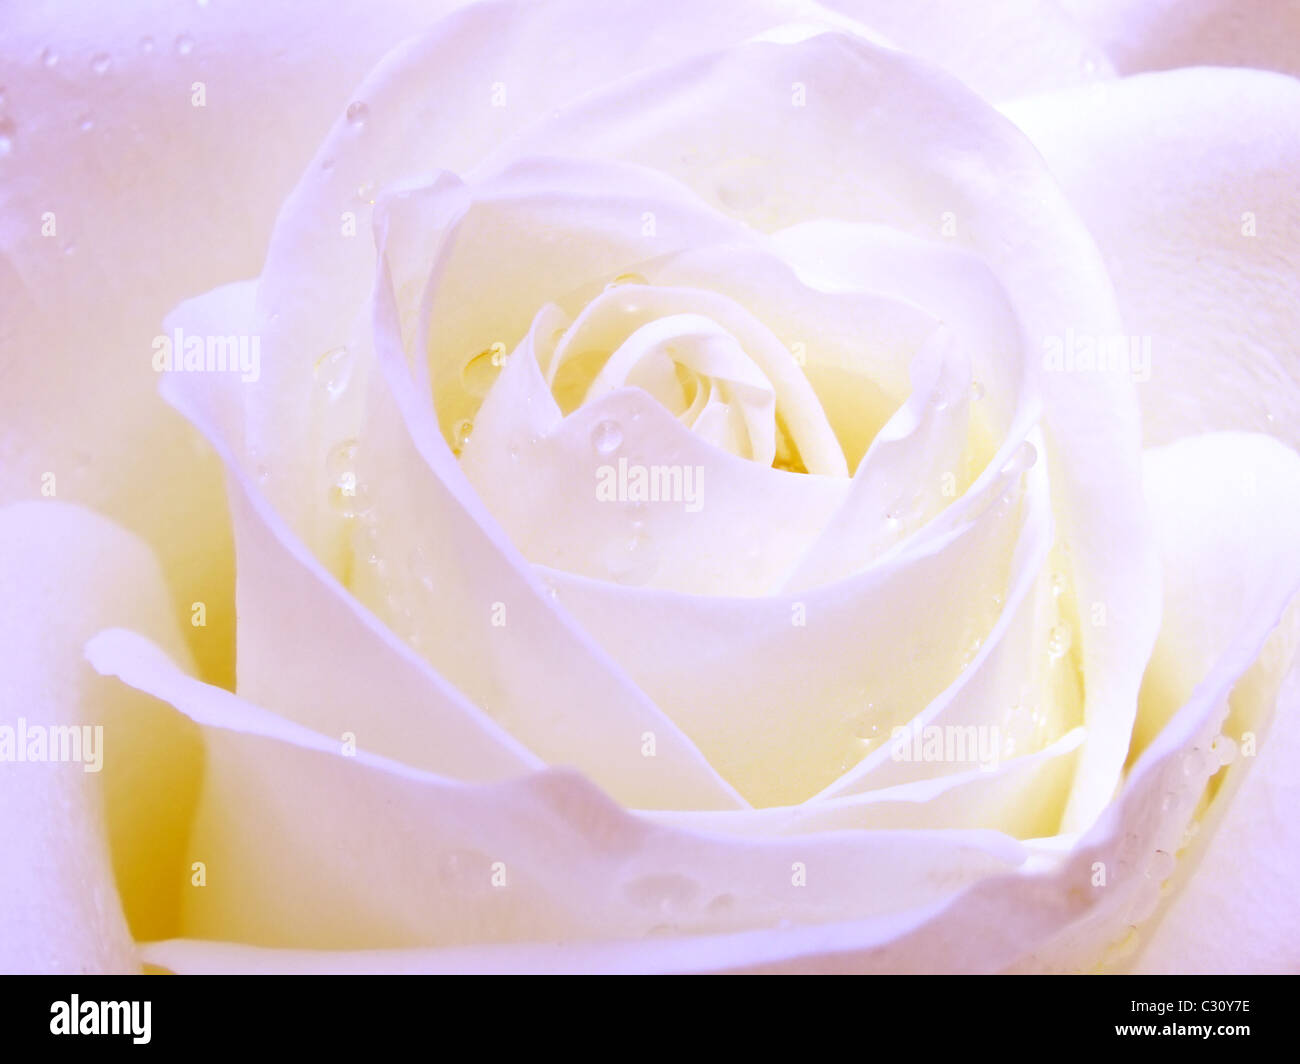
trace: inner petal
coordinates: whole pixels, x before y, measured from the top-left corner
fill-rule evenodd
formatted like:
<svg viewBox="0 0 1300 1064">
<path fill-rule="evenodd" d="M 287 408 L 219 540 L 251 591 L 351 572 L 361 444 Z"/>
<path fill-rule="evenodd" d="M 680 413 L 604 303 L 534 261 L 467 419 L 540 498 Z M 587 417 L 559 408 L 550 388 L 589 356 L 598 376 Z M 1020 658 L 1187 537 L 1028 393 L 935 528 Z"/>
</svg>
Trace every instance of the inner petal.
<svg viewBox="0 0 1300 1064">
<path fill-rule="evenodd" d="M 638 281 L 611 285 L 588 303 L 559 336 L 541 368 L 562 411 L 566 414 L 617 389 L 631 385 L 644 388 L 693 431 L 733 453 L 768 466 L 775 464 L 829 476 L 848 476 L 846 459 L 815 393 L 791 351 L 743 307 L 712 292 L 645 285 Z"/>
</svg>

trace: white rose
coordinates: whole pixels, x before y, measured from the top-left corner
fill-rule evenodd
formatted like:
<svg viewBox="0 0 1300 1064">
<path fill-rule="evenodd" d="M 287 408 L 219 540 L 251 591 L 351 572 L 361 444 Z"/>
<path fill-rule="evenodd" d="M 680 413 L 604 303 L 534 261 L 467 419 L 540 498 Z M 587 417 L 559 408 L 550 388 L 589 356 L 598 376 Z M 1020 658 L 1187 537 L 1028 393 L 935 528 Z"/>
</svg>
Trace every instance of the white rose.
<svg viewBox="0 0 1300 1064">
<path fill-rule="evenodd" d="M 962 5 L 738 3 L 595 6 L 558 2 L 477 4 L 438 21 L 402 3 L 377 22 L 347 8 L 300 43 L 296 18 L 267 14 L 252 69 L 290 40 L 266 119 L 254 107 L 235 13 L 207 32 L 142 9 L 129 33 L 57 37 L 20 24 L 3 133 L 16 191 L 4 225 L 19 301 L 7 345 L 25 354 L 13 392 L 35 411 L 6 421 L 6 498 L 46 497 L 0 511 L 7 687 L 0 730 L 6 835 L 4 969 L 760 971 L 1280 970 L 1298 962 L 1297 908 L 1268 871 L 1294 864 L 1300 841 L 1278 814 L 1295 742 L 1300 457 L 1274 437 L 1295 441 L 1295 288 L 1300 227 L 1287 184 L 1300 152 L 1300 85 L 1278 74 L 1207 68 L 1115 79 L 1108 58 L 1048 4 L 1006 3 L 1016 34 L 991 33 Z M 18 732 L 102 725 L 103 773 L 20 758 Z M 380 49 L 410 33 L 344 100 L 334 89 L 338 51 L 351 81 Z M 123 221 L 109 212 L 137 170 L 144 189 Z M 207 439 L 199 446 L 151 396 L 160 391 Z M 338 117 L 306 165 L 326 113 Z"/>
</svg>

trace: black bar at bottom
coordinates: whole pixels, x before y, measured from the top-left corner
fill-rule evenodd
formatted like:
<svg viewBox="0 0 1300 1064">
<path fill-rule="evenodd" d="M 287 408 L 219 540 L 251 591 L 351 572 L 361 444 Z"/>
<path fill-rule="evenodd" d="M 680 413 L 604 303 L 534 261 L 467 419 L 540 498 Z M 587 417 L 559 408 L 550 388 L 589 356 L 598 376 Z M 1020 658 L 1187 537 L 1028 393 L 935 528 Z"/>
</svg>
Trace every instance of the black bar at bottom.
<svg viewBox="0 0 1300 1064">
<path fill-rule="evenodd" d="M 491 977 L 278 976 L 168 977 L 9 976 L 0 978 L 0 1023 L 5 1049 L 108 1048 L 138 1052 L 195 1047 L 210 1050 L 272 1047 L 399 1052 L 412 1045 L 499 1056 L 516 1040 L 530 1052 L 577 1049 L 588 1041 L 603 1059 L 657 1050 L 671 1056 L 718 1041 L 732 1046 L 759 1038 L 770 1054 L 784 1042 L 805 1056 L 851 1045 L 870 1053 L 900 1043 L 923 1051 L 1015 1048 L 1015 1055 L 1139 1043 L 1205 1044 L 1226 1049 L 1243 1041 L 1255 1049 L 1294 1038 L 1297 1026 L 1295 977 L 862 977 L 748 980 L 727 986 L 661 978 L 570 978 L 493 987 Z"/>
</svg>

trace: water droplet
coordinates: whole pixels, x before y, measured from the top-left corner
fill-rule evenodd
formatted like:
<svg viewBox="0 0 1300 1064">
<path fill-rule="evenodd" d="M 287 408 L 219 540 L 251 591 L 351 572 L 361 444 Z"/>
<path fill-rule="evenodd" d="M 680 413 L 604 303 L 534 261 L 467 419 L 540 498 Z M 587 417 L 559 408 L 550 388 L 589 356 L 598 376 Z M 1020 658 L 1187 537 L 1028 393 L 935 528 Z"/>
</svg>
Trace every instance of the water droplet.
<svg viewBox="0 0 1300 1064">
<path fill-rule="evenodd" d="M 983 399 L 985 395 L 985 385 L 981 382 L 976 380 L 971 383 L 971 396 L 973 400 L 978 401 Z"/>
<path fill-rule="evenodd" d="M 445 889 L 461 891 L 474 891 L 480 888 L 486 889 L 491 887 L 491 864 L 482 853 L 470 850 L 457 850 L 441 853 L 436 862 L 436 877 L 439 884 Z"/>
<path fill-rule="evenodd" d="M 436 587 L 433 559 L 426 547 L 418 546 L 411 552 L 408 561 L 411 577 L 427 591 L 432 592 Z"/>
<path fill-rule="evenodd" d="M 623 441 L 623 436 L 621 428 L 616 421 L 609 420 L 602 420 L 595 426 L 592 436 L 592 444 L 597 453 L 601 455 L 610 455 L 620 447 Z"/>
<path fill-rule="evenodd" d="M 112 62 L 111 57 L 106 53 L 99 53 L 92 58 L 91 63 L 91 67 L 94 73 L 98 75 L 104 75 L 109 69 Z"/>
<path fill-rule="evenodd" d="M 758 187 L 752 182 L 739 179 L 732 179 L 721 182 L 717 187 L 716 194 L 719 202 L 729 210 L 741 212 L 754 208 L 761 202 L 762 194 Z"/>
<path fill-rule="evenodd" d="M 639 586 L 648 582 L 658 570 L 659 561 L 657 552 L 648 536 L 639 533 L 627 540 L 617 540 L 610 544 L 604 554 L 605 565 L 611 579 L 618 583 L 629 586 Z"/>
<path fill-rule="evenodd" d="M 616 277 L 604 287 L 606 291 L 615 288 L 627 285 L 647 285 L 649 282 L 642 274 L 629 272 L 621 274 Z"/>
<path fill-rule="evenodd" d="M 80 119 L 79 127 L 82 132 L 89 132 L 93 130 L 94 126 L 93 117 L 87 116 Z"/>
<path fill-rule="evenodd" d="M 690 906 L 698 894 L 700 886 L 693 880 L 678 874 L 644 875 L 624 885 L 623 893 L 630 902 L 639 907 L 652 909 L 666 916 Z"/>
<path fill-rule="evenodd" d="M 331 476 L 336 478 L 343 473 L 353 471 L 355 468 L 358 443 L 355 438 L 349 438 L 339 443 L 330 449 L 326 458 L 327 469 Z"/>
<path fill-rule="evenodd" d="M 153 38 L 149 36 L 144 36 L 139 43 L 139 47 L 144 54 L 152 54 L 155 49 L 155 43 Z"/>
<path fill-rule="evenodd" d="M 368 105 L 363 102 L 357 101 L 350 103 L 346 110 L 346 119 L 349 124 L 355 127 L 362 127 L 366 122 L 369 115 L 369 110 Z"/>
<path fill-rule="evenodd" d="M 346 474 L 331 491 L 331 501 L 337 512 L 348 518 L 367 517 L 373 506 L 369 485 L 357 480 L 353 474 Z"/>
<path fill-rule="evenodd" d="M 1067 579 L 1064 573 L 1058 572 L 1054 572 L 1051 577 L 1051 586 L 1053 597 L 1059 597 L 1066 591 L 1067 585 Z"/>
<path fill-rule="evenodd" d="M 330 399 L 337 399 L 347 388 L 351 379 L 353 368 L 353 359 L 348 348 L 341 346 L 327 351 L 317 359 L 314 368 L 314 375 L 317 381 L 326 391 Z"/>
<path fill-rule="evenodd" d="M 472 420 L 467 419 L 463 419 L 455 425 L 454 432 L 454 445 L 453 449 L 455 454 L 459 455 L 468 443 L 471 438 L 474 427 Z"/>
<path fill-rule="evenodd" d="M 48 68 L 52 68 L 57 65 L 59 58 L 57 52 L 50 48 L 47 48 L 42 51 L 40 58 L 43 65 Z"/>
<path fill-rule="evenodd" d="M 0 120 L 0 157 L 11 155 L 14 145 L 14 128 L 10 122 L 4 120 Z"/>
<path fill-rule="evenodd" d="M 482 397 L 488 393 L 498 377 L 505 358 L 503 344 L 494 344 L 473 357 L 461 370 L 461 385 L 471 396 Z"/>
<path fill-rule="evenodd" d="M 175 47 L 178 54 L 182 56 L 188 56 L 194 49 L 195 43 L 192 37 L 187 34 L 182 34 L 176 38 Z"/>
<path fill-rule="evenodd" d="M 374 183 L 367 181 L 358 186 L 356 192 L 356 196 L 359 201 L 365 204 L 373 205 L 376 201 L 375 195 L 376 191 Z"/>
<path fill-rule="evenodd" d="M 1069 650 L 1072 640 L 1072 633 L 1068 625 L 1058 624 L 1051 629 L 1048 642 L 1048 651 L 1052 658 L 1060 658 Z"/>
<path fill-rule="evenodd" d="M 1037 460 L 1037 451 L 1032 443 L 1024 441 L 1002 468 L 1002 474 L 1009 476 L 1017 476 L 1031 469 Z"/>
<path fill-rule="evenodd" d="M 1163 850 L 1157 850 L 1148 866 L 1146 874 L 1148 878 L 1161 883 L 1168 879 L 1174 872 L 1176 865 L 1176 858 L 1171 854 Z"/>
<path fill-rule="evenodd" d="M 1236 757 L 1238 752 L 1237 744 L 1230 736 L 1220 735 L 1215 740 L 1212 746 L 1212 750 L 1220 766 L 1230 765 Z"/>
</svg>

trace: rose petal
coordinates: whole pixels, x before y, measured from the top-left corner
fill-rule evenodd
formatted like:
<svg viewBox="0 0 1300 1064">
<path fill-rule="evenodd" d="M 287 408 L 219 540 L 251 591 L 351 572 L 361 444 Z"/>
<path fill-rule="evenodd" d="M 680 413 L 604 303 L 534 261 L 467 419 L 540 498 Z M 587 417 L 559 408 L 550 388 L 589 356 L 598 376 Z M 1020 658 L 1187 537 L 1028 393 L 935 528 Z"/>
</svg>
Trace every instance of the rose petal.
<svg viewBox="0 0 1300 1064">
<path fill-rule="evenodd" d="M 702 9 L 688 0 L 647 0 L 623 5 L 618 18 L 594 18 L 588 0 L 554 0 L 548 4 L 518 3 L 475 4 L 451 15 L 426 34 L 391 53 L 353 93 L 368 108 L 362 125 L 341 116 L 285 206 L 268 250 L 258 302 L 267 315 L 280 314 L 266 372 L 273 384 L 250 407 L 250 445 L 269 452 L 288 440 L 312 441 L 315 413 L 298 401 L 314 362 L 347 344 L 376 274 L 374 248 L 367 239 L 372 206 L 385 189 L 425 181 L 437 171 L 466 172 L 511 135 L 540 118 L 625 75 L 736 42 L 788 20 L 853 28 L 848 19 L 812 3 L 767 0 L 719 0 Z M 297 473 L 313 471 L 317 458 L 304 448 L 304 453 L 282 455 L 283 471 L 272 470 L 272 499 L 301 533 L 290 489 L 275 491 L 278 476 L 291 486 Z"/>
<path fill-rule="evenodd" d="M 1300 305 L 1293 295 L 1300 287 L 1300 211 L 1296 206 L 1295 175 L 1300 166 L 1300 82 L 1276 75 L 1242 70 L 1198 69 L 1130 77 L 1092 90 L 1021 101 L 1005 108 L 1045 155 L 1098 242 L 1115 282 L 1126 333 L 1145 344 L 1145 383 L 1138 384 L 1146 440 L 1159 444 L 1208 429 L 1261 429 L 1300 446 Z"/>
<path fill-rule="evenodd" d="M 1224 761 L 1221 733 L 1240 740 L 1246 730 L 1264 730 L 1277 702 L 1278 690 L 1300 642 L 1300 613 L 1284 614 L 1300 587 L 1299 527 L 1300 457 L 1266 437 L 1231 433 L 1194 437 L 1149 453 L 1147 478 L 1164 557 L 1168 624 L 1155 651 L 1154 671 L 1143 687 L 1142 719 L 1163 719 L 1166 703 L 1194 683 L 1190 696 L 1144 748 L 1128 776 L 1123 793 L 1078 850 L 1084 855 L 1108 833 L 1115 844 L 1111 857 L 1096 849 L 1109 878 L 1092 913 L 1022 965 L 1025 969 L 1090 967 L 1099 941 L 1115 942 L 1105 966 L 1118 969 L 1130 964 L 1143 935 L 1139 927 L 1178 890 L 1161 892 L 1163 882 L 1186 883 L 1204 862 L 1201 839 L 1221 837 L 1215 825 L 1233 806 L 1232 794 L 1243 775 L 1248 782 L 1253 765 L 1248 757 L 1231 766 L 1224 781 L 1214 780 Z M 1233 949 L 1246 965 L 1267 964 L 1268 955 L 1234 939 Z M 1247 880 L 1272 843 L 1237 871 Z M 1268 896 L 1268 872 L 1260 876 L 1261 902 Z M 1238 559 L 1234 567 L 1222 566 L 1224 556 Z M 1211 853 L 1233 844 L 1213 841 Z M 1196 831 L 1194 849 L 1182 855 Z"/>
<path fill-rule="evenodd" d="M 1011 496 L 940 538 L 908 550 L 908 543 L 852 578 L 799 592 L 761 598 L 714 598 L 612 584 L 553 570 L 544 570 L 560 601 L 699 746 L 714 767 L 754 804 L 786 804 L 805 800 L 829 785 L 895 726 L 906 723 L 959 674 L 964 658 L 995 624 L 1009 583 L 1023 567 L 1042 560 L 1030 551 L 1011 556 L 1024 519 L 1016 491 L 1020 473 L 1012 472 L 1001 483 Z"/>
<path fill-rule="evenodd" d="M 1062 5 L 1097 42 L 1122 74 L 1191 66 L 1256 67 L 1300 74 L 1300 57 L 1295 44 L 1300 35 L 1300 12 L 1290 0 L 1253 0 L 1248 5 L 1232 0 L 1068 0 Z"/>
<path fill-rule="evenodd" d="M 902 49 L 941 65 L 988 99 L 997 100 L 1114 77 L 1108 59 L 1079 24 L 1050 0 L 999 0 L 973 5 L 960 0 L 913 0 L 903 5 L 890 0 L 826 0 L 831 5 L 881 33 Z"/>
<path fill-rule="evenodd" d="M 299 727 L 230 693 L 195 682 L 130 633 L 109 631 L 93 639 L 86 653 L 99 668 L 131 658 L 122 675 L 204 725 L 209 767 L 189 849 L 208 864 L 208 885 L 188 892 L 184 933 L 270 946 L 334 949 L 623 937 L 813 922 L 848 913 L 860 919 L 900 918 L 950 896 L 960 885 L 1020 863 L 1024 848 L 995 832 L 826 832 L 803 838 L 744 839 L 668 828 L 628 814 L 579 775 L 553 769 L 504 784 L 471 786 L 419 771 L 361 750 L 347 757 L 332 738 Z"/>
<path fill-rule="evenodd" d="M 178 612 L 200 597 L 210 606 L 208 628 L 185 631 L 205 675 L 227 682 L 232 675 L 231 544 L 221 510 L 220 465 L 197 448 L 190 429 L 157 399 L 151 344 L 169 307 L 188 295 L 257 271 L 275 215 L 349 89 L 385 50 L 454 5 L 402 0 L 351 0 L 335 5 L 329 18 L 305 22 L 297 10 L 275 5 L 184 5 L 136 0 L 109 8 L 84 8 L 68 19 L 44 3 L 5 9 L 0 51 L 0 85 L 5 85 L 3 179 L 6 205 L 0 224 L 0 280 L 6 295 L 0 354 L 8 378 L 0 400 L 0 500 L 37 497 L 45 474 L 55 475 L 59 498 L 96 508 L 155 545 Z M 197 82 L 203 85 L 205 107 L 192 106 Z M 149 469 L 147 491 L 135 474 Z"/>
<path fill-rule="evenodd" d="M 1076 659 L 1068 654 L 1069 647 L 1051 643 L 1069 630 L 1068 603 L 1060 601 L 1062 579 L 1049 553 L 1053 534 L 1045 470 L 1038 465 L 1029 471 L 1025 522 L 1015 548 L 1005 602 L 990 629 L 963 648 L 959 674 L 948 687 L 901 726 L 906 730 L 872 751 L 816 797 L 819 801 L 961 771 L 963 762 L 923 757 L 928 736 L 949 734 L 974 735 L 1006 757 L 1040 749 L 1075 728 L 1082 721 L 1080 681 Z M 1049 791 L 1039 797 L 1044 817 L 1057 816 L 1049 831 L 1058 831 L 1060 810 Z"/>
<path fill-rule="evenodd" d="M 1279 696 L 1275 718 L 1255 759 L 1242 767 L 1244 775 L 1236 788 L 1225 786 L 1217 800 L 1223 807 L 1219 821 L 1199 853 L 1184 859 L 1189 867 L 1176 884 L 1172 900 L 1134 964 L 1133 971 L 1140 974 L 1294 973 L 1300 963 L 1300 916 L 1294 887 L 1300 842 L 1294 812 L 1300 800 L 1295 766 L 1300 760 L 1300 697 L 1299 674 L 1293 670 L 1289 686 Z"/>
<path fill-rule="evenodd" d="M 510 632 L 499 633 L 489 625 L 491 601 L 514 585 L 526 586 L 494 541 L 484 536 L 462 497 L 445 493 L 429 501 L 452 522 L 442 543 L 450 542 L 457 526 L 469 552 L 436 555 L 461 580 L 466 558 L 481 555 L 474 582 L 461 586 L 464 605 L 455 610 L 442 598 L 438 615 L 454 634 L 433 647 L 436 664 L 447 667 L 435 674 L 413 659 L 350 593 L 333 582 L 264 499 L 244 464 L 239 379 L 177 375 L 167 377 L 163 393 L 189 416 L 227 464 L 237 541 L 249 559 L 240 579 L 241 637 L 250 640 L 240 666 L 240 689 L 275 698 L 293 720 L 340 735 L 348 730 L 376 750 L 450 770 L 460 762 L 468 778 L 497 778 L 514 767 L 546 762 L 574 763 L 623 786 L 629 800 L 698 803 L 705 807 L 739 801 L 680 734 L 573 632 L 556 623 L 536 587 L 511 599 Z M 386 455 L 385 474 L 402 487 L 403 499 L 421 497 L 415 486 L 428 477 L 395 411 L 381 426 L 395 437 L 389 446 L 378 428 L 370 442 Z M 251 314 L 251 284 L 217 290 L 178 309 L 172 319 L 190 331 L 206 320 L 232 321 Z M 650 727 L 662 737 L 664 758 L 651 764 L 640 754 L 643 733 Z M 405 526 L 405 534 L 434 533 L 438 520 L 428 515 Z M 463 625 L 472 603 L 480 606 L 481 626 Z M 371 479 L 379 506 L 387 499 L 380 479 Z M 357 668 L 358 652 L 373 658 L 371 667 Z M 300 597 L 285 594 L 283 579 L 292 580 Z M 562 728 L 556 705 L 574 725 Z M 603 725 L 592 729 L 580 724 L 587 716 Z M 358 708 L 372 702 L 378 707 L 362 717 Z M 499 667 L 488 664 L 496 654 L 507 654 Z M 385 688 L 376 687 L 375 675 L 385 676 Z M 531 597 L 534 608 L 516 604 Z M 484 585 L 493 597 L 483 601 Z"/>
<path fill-rule="evenodd" d="M 1177 703 L 1232 647 L 1239 633 L 1273 623 L 1300 585 L 1300 457 L 1265 436 L 1230 433 L 1192 437 L 1147 453 L 1147 479 L 1167 558 L 1166 619 L 1145 686 L 1137 743 L 1147 742 Z M 1287 877 L 1294 862 L 1286 800 L 1294 761 L 1297 673 L 1279 699 L 1276 689 L 1300 641 L 1294 606 L 1290 622 L 1279 628 L 1233 705 L 1210 759 L 1231 763 L 1187 855 L 1180 862 L 1171 898 L 1136 966 L 1143 971 L 1223 972 L 1291 970 L 1295 964 L 1294 936 L 1285 931 L 1298 919 Z M 1233 758 L 1241 741 L 1258 745 L 1258 755 Z M 1214 563 L 1226 555 L 1239 560 L 1228 572 Z"/>
<path fill-rule="evenodd" d="M 157 562 L 143 543 L 111 522 L 81 507 L 50 501 L 15 504 L 0 510 L 0 638 L 7 651 L 0 726 L 57 741 L 50 727 L 97 728 L 65 751 L 81 761 L 25 761 L 30 746 L 8 751 L 0 766 L 0 895 L 6 899 L 0 945 L 0 969 L 9 972 L 111 972 L 137 969 L 131 933 L 146 937 L 174 933 L 185 839 L 202 765 L 195 731 L 145 698 L 96 677 L 80 660 L 83 640 L 106 623 L 129 623 L 153 634 L 182 659 L 186 654 Z"/>
<path fill-rule="evenodd" d="M 1016 315 L 998 281 L 975 255 L 876 227 L 812 221 L 775 233 L 774 244 L 808 282 L 832 292 L 871 292 L 924 309 L 933 320 L 946 323 L 945 334 L 957 348 L 943 355 L 945 364 L 959 359 L 971 368 L 950 368 L 944 389 L 933 396 L 918 394 L 896 413 L 890 434 L 881 434 L 871 466 L 859 465 L 845 505 L 804 559 L 791 584 L 823 581 L 859 568 L 892 512 L 894 523 L 883 528 L 896 541 L 948 506 L 932 533 L 968 511 L 986 505 L 1001 468 L 1013 460 L 1042 409 L 1030 382 Z M 961 460 L 951 457 L 958 443 L 960 417 L 968 414 L 975 427 L 961 438 Z M 916 445 L 940 428 L 949 442 L 929 449 Z M 964 394 L 959 394 L 955 378 L 974 376 Z"/>
<path fill-rule="evenodd" d="M 517 138 L 482 166 L 489 173 L 511 153 L 553 152 L 634 162 L 681 178 L 709 202 L 727 206 L 725 167 L 734 159 L 747 159 L 755 176 L 742 203 L 731 202 L 731 212 L 768 232 L 823 216 L 889 224 L 911 235 L 933 235 L 948 214 L 956 221 L 956 241 L 981 253 L 1020 317 L 1026 345 L 1070 331 L 1105 337 L 1121 331 L 1110 283 L 1095 247 L 1031 146 L 974 95 L 914 60 L 842 34 L 827 33 L 793 44 L 752 43 L 634 78 L 574 106 Z M 1081 609 L 1104 609 L 1106 623 L 1082 626 L 1080 640 L 1086 678 L 1088 736 L 1065 820 L 1074 828 L 1090 824 L 1113 797 L 1122 771 L 1142 671 L 1158 625 L 1158 569 L 1145 520 L 1138 469 L 1139 421 L 1132 383 L 1126 373 L 1038 374 L 1054 496 Z M 633 106 L 640 117 L 633 130 L 622 118 Z"/>
<path fill-rule="evenodd" d="M 1076 728 L 1049 745 L 1033 753 L 1001 760 L 999 749 L 991 760 L 973 769 L 790 806 L 723 812 L 658 812 L 647 815 L 656 822 L 703 831 L 734 832 L 744 834 L 790 834 L 829 830 L 933 829 L 940 825 L 945 830 L 997 830 L 1020 839 L 1054 835 L 1074 771 L 1074 756 L 1084 738 L 1083 728 Z"/>
</svg>

